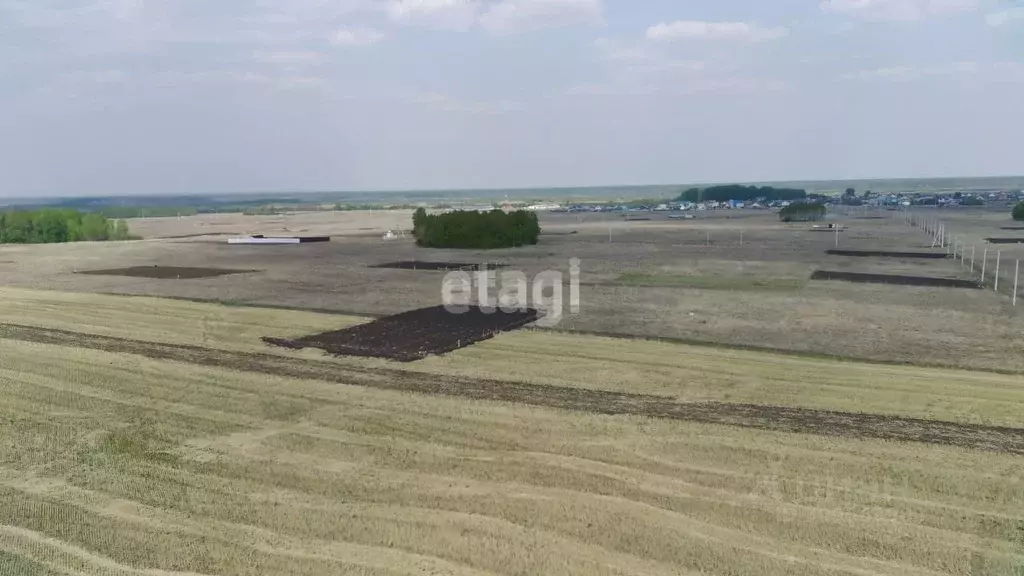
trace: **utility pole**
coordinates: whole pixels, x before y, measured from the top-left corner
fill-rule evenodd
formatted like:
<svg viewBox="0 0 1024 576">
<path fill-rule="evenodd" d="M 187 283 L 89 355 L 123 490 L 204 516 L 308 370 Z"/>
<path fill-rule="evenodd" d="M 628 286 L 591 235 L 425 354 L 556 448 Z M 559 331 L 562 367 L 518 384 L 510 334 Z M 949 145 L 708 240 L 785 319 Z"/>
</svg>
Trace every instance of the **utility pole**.
<svg viewBox="0 0 1024 576">
<path fill-rule="evenodd" d="M 998 292 L 999 270 L 1000 266 L 1001 250 L 997 250 L 997 259 L 995 271 L 994 291 Z"/>
<path fill-rule="evenodd" d="M 1014 288 L 1012 300 L 1012 305 L 1015 306 L 1017 295 L 1018 280 L 1019 270 L 1019 258 L 1015 263 L 1015 271 Z"/>
</svg>

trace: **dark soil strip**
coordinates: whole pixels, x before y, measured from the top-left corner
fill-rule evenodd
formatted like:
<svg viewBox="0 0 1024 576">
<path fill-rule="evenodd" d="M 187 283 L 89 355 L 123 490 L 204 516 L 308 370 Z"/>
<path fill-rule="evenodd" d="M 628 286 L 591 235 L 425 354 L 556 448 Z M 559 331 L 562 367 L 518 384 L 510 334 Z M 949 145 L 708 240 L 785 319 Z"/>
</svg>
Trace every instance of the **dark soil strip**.
<svg viewBox="0 0 1024 576">
<path fill-rule="evenodd" d="M 1003 237 L 999 238 L 984 238 L 988 243 L 995 244 L 1013 244 L 1024 243 L 1024 238 L 1008 238 Z"/>
<path fill-rule="evenodd" d="M 291 349 L 316 348 L 338 355 L 384 358 L 404 362 L 420 360 L 428 356 L 447 353 L 491 338 L 498 333 L 517 329 L 535 321 L 541 316 L 535 308 L 523 311 L 505 312 L 494 308 L 488 313 L 478 306 L 473 306 L 460 313 L 450 312 L 443 305 L 401 313 L 341 330 L 312 335 L 292 340 L 264 337 L 266 343 Z"/>
<path fill-rule="evenodd" d="M 980 284 L 973 280 L 967 280 L 944 278 L 864 273 L 816 270 L 811 276 L 810 280 L 836 280 L 863 283 L 873 283 L 897 285 L 964 288 L 981 289 Z"/>
<path fill-rule="evenodd" d="M 722 349 L 761 352 L 792 357 L 856 362 L 868 364 L 892 366 L 915 366 L 925 368 L 932 368 L 966 370 L 978 370 L 974 368 L 950 363 L 929 362 L 885 359 L 849 355 L 833 354 L 808 350 L 798 350 L 755 345 L 730 343 L 670 336 L 565 328 L 544 328 L 527 326 L 522 330 L 547 331 L 637 341 L 652 341 L 691 346 Z M 370 320 L 389 316 L 390 314 L 332 308 L 322 308 L 245 302 L 195 297 L 147 295 L 143 297 L 213 304 L 231 307 L 260 308 L 306 312 L 366 318 Z M 985 367 L 984 372 L 1007 375 L 1024 375 L 1024 371 L 1020 370 Z M 96 292 L 100 294 L 116 296 L 141 297 L 137 294 L 116 292 Z M 594 282 L 581 282 L 579 286 L 618 286 L 614 284 Z"/>
<path fill-rule="evenodd" d="M 470 271 L 483 269 L 484 265 L 489 270 L 493 270 L 505 266 L 505 264 L 495 263 L 469 263 L 447 262 L 402 261 L 381 264 L 369 266 L 371 268 L 383 268 L 413 270 L 442 271 Z"/>
<path fill-rule="evenodd" d="M 201 233 L 180 235 L 164 236 L 156 236 L 155 239 L 184 239 L 208 236 L 219 236 L 242 235 L 242 232 L 233 233 L 235 232 L 208 232 L 206 233 Z"/>
<path fill-rule="evenodd" d="M 800 408 L 714 402 L 700 403 L 680 403 L 661 396 L 574 388 L 496 380 L 482 380 L 409 372 L 397 369 L 344 366 L 331 362 L 283 357 L 270 354 L 233 352 L 186 345 L 163 344 L 11 324 L 0 324 L 0 338 L 4 338 L 144 356 L 150 358 L 301 379 L 310 379 L 389 390 L 491 401 L 500 401 L 609 415 L 632 415 L 785 432 L 917 442 L 1024 455 L 1024 429 L 949 422 L 873 414 L 851 413 Z"/>
<path fill-rule="evenodd" d="M 1024 226 L 1003 226 L 1005 227 L 1000 227 L 1000 229 L 1005 230 L 1015 230 L 1019 231 L 1024 230 Z"/>
<path fill-rule="evenodd" d="M 152 265 L 154 266 L 140 266 L 116 269 L 83 271 L 77 272 L 78 274 L 135 277 L 159 279 L 197 279 L 244 273 L 258 272 L 258 270 L 249 270 L 206 268 L 163 266 Z"/>
<path fill-rule="evenodd" d="M 948 258 L 949 255 L 939 252 L 911 252 L 889 251 L 855 250 L 830 249 L 825 252 L 831 255 L 862 257 L 884 257 L 907 258 L 938 259 Z"/>
<path fill-rule="evenodd" d="M 815 232 L 819 232 L 836 233 L 837 231 L 836 229 L 819 228 L 817 229 L 811 229 L 807 231 Z M 847 230 L 843 229 L 839 229 L 838 232 L 843 233 Z"/>
<path fill-rule="evenodd" d="M 386 317 L 390 314 L 346 310 L 284 305 L 267 304 L 209 298 L 174 296 L 163 295 L 159 296 L 146 295 L 142 296 L 132 293 L 108 292 L 96 292 L 101 295 L 154 298 L 210 304 L 216 304 L 228 307 L 251 308 L 258 308 L 319 313 L 323 314 L 358 317 L 373 319 Z"/>
</svg>

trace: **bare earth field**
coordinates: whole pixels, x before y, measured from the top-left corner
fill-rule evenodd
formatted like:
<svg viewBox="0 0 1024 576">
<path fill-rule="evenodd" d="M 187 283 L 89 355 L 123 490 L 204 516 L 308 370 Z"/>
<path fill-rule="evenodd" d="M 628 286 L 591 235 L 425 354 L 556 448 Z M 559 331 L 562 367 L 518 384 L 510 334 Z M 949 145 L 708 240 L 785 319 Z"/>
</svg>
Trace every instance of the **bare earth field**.
<svg viewBox="0 0 1024 576">
<path fill-rule="evenodd" d="M 812 232 L 807 224 L 780 224 L 774 214 L 738 211 L 690 220 L 670 220 L 656 212 L 652 221 L 626 223 L 620 214 L 547 214 L 541 219 L 546 233 L 536 247 L 486 252 L 419 249 L 410 238 L 383 241 L 383 232 L 409 224 L 408 212 L 327 212 L 277 216 L 216 215 L 187 218 L 132 220 L 132 230 L 153 237 L 140 242 L 0 247 L 0 285 L 67 291 L 149 295 L 337 311 L 362 316 L 387 315 L 440 304 L 443 272 L 375 268 L 383 263 L 413 260 L 436 262 L 500 261 L 532 277 L 543 270 L 560 270 L 567 277 L 570 257 L 581 259 L 580 313 L 567 315 L 557 328 L 781 349 L 866 359 L 1024 372 L 1024 318 L 1011 307 L 1012 271 L 1006 263 L 1017 248 L 1004 247 L 1001 291 L 874 285 L 808 280 L 815 269 L 965 279 L 972 276 L 960 263 L 947 260 L 830 256 L 824 251 L 835 247 L 835 234 Z M 931 251 L 931 236 L 881 211 L 872 220 L 851 214 L 835 221 L 847 227 L 840 236 L 840 248 L 866 250 Z M 330 243 L 287 246 L 230 246 L 219 236 L 172 238 L 211 229 L 272 233 L 274 227 L 336 235 Z M 257 272 L 193 279 L 98 276 L 78 272 L 157 265 Z M 950 229 L 974 230 L 978 239 L 1009 223 L 1006 215 L 947 211 Z M 990 283 L 995 262 L 993 249 L 988 262 Z M 978 244 L 976 268 L 980 268 L 983 247 Z"/>
<path fill-rule="evenodd" d="M 382 240 L 382 234 L 408 223 L 409 213 L 323 213 L 276 217 L 228 215 L 132 222 L 141 242 L 0 247 L 0 575 L 501 574 L 1024 575 L 1024 323 L 1004 290 L 912 287 L 809 280 L 815 269 L 980 280 L 957 260 L 827 255 L 837 235 L 811 231 L 808 224 L 780 224 L 774 214 L 734 212 L 682 222 L 655 213 L 650 221 L 626 223 L 620 215 L 545 214 L 542 242 L 534 247 L 485 253 L 418 249 L 410 239 Z M 267 345 L 263 338 L 298 340 L 368 325 L 376 317 L 439 305 L 443 271 L 375 268 L 390 261 L 499 262 L 528 274 L 568 269 L 570 257 L 581 259 L 580 310 L 552 329 L 528 328 L 503 333 L 446 354 L 405 362 Z M 870 219 L 842 216 L 841 249 L 935 252 L 929 235 L 882 211 Z M 330 243 L 286 246 L 229 246 L 221 232 L 306 234 L 333 234 Z M 948 225 L 968 238 L 1014 234 L 1004 216 L 950 211 Z M 80 273 L 146 266 L 130 276 Z"/>
</svg>

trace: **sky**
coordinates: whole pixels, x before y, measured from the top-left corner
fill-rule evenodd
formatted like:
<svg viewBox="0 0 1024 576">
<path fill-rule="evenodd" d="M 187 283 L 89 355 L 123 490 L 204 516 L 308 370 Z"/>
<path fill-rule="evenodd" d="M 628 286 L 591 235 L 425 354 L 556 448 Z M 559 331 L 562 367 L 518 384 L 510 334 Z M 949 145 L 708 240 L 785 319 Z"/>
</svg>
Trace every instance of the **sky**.
<svg viewBox="0 0 1024 576">
<path fill-rule="evenodd" d="M 0 0 L 0 197 L 228 192 L 488 188 L 863 178 L 1009 175 L 1024 173 L 1024 0 Z"/>
</svg>

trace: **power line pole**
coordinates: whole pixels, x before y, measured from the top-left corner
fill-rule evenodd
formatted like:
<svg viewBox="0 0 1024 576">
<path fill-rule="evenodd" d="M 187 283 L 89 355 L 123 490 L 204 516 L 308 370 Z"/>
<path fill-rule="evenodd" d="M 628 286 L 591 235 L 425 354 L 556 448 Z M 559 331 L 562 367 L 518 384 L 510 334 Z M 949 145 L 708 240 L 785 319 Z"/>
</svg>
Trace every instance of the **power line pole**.
<svg viewBox="0 0 1024 576">
<path fill-rule="evenodd" d="M 994 291 L 998 292 L 999 271 L 1001 254 L 1001 250 L 997 250 L 997 259 L 995 271 Z"/>
</svg>

